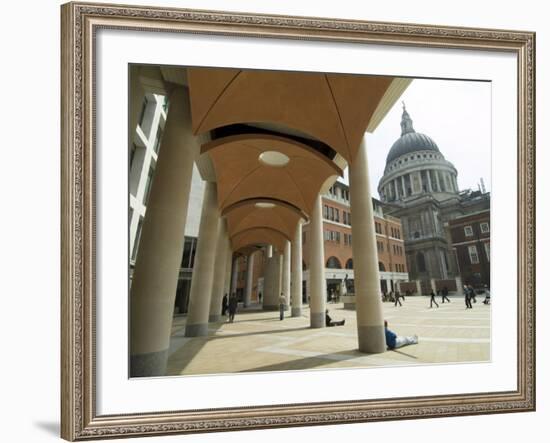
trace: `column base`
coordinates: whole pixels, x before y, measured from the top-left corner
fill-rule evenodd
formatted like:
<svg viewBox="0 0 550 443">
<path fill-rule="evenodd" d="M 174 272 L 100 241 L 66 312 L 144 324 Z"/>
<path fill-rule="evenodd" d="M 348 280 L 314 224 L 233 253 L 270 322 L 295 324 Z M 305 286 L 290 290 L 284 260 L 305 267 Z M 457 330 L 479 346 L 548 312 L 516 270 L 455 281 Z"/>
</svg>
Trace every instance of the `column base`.
<svg viewBox="0 0 550 443">
<path fill-rule="evenodd" d="M 325 314 L 324 312 L 322 313 L 310 313 L 310 327 L 313 328 L 322 328 L 326 327 L 326 321 Z"/>
<path fill-rule="evenodd" d="M 292 307 L 291 310 L 291 316 L 294 317 L 301 317 L 302 313 L 302 308 L 300 307 Z"/>
<path fill-rule="evenodd" d="M 215 323 L 224 322 L 225 320 L 225 318 L 220 314 L 216 314 L 218 315 L 210 315 L 209 318 L 209 323 Z"/>
<path fill-rule="evenodd" d="M 185 332 L 185 336 L 188 337 L 193 337 L 204 336 L 208 335 L 208 326 L 207 322 L 202 324 L 194 324 L 186 325 Z"/>
<path fill-rule="evenodd" d="M 386 351 L 387 347 L 385 339 L 385 333 L 384 326 L 358 326 L 358 337 L 359 351 L 367 353 L 382 353 Z"/>
<path fill-rule="evenodd" d="M 162 376 L 166 375 L 168 355 L 168 349 L 162 351 L 132 355 L 130 357 L 130 377 L 145 377 Z"/>
</svg>

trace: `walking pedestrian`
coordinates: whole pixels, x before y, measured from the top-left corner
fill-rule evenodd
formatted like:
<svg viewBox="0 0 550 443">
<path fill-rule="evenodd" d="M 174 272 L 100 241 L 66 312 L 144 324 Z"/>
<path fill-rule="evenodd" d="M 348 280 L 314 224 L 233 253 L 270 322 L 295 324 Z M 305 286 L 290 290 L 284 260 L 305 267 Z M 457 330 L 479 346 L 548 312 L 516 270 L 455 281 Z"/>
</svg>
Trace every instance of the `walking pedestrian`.
<svg viewBox="0 0 550 443">
<path fill-rule="evenodd" d="M 433 290 L 432 290 L 430 294 L 430 309 L 431 307 L 432 309 L 434 302 L 437 307 L 438 309 L 439 307 L 439 305 L 435 299 L 435 294 Z"/>
<path fill-rule="evenodd" d="M 469 285 L 470 295 L 470 299 L 473 300 L 474 303 L 477 303 L 476 294 L 476 293 L 472 285 Z"/>
<path fill-rule="evenodd" d="M 226 292 L 222 300 L 222 316 L 225 316 L 228 308 L 228 296 Z"/>
<path fill-rule="evenodd" d="M 466 309 L 471 309 L 472 307 L 470 296 L 470 291 L 468 287 L 469 286 L 464 285 L 463 289 L 464 291 L 465 301 Z"/>
<path fill-rule="evenodd" d="M 400 299 L 402 297 L 399 291 L 397 290 L 396 289 L 395 296 L 395 306 L 394 304 L 395 308 L 399 302 L 399 306 L 402 306 Z"/>
<path fill-rule="evenodd" d="M 281 322 L 284 318 L 285 307 L 286 303 L 286 299 L 283 293 L 280 294 L 279 299 L 280 317 Z"/>
<path fill-rule="evenodd" d="M 444 301 L 447 300 L 450 304 L 450 299 L 447 297 L 448 293 L 449 292 L 447 287 L 445 286 L 444 286 L 441 292 L 442 299 L 441 302 L 442 303 L 446 302 Z"/>
<path fill-rule="evenodd" d="M 237 297 L 235 293 L 233 293 L 229 299 L 228 307 L 229 317 L 229 322 L 232 323 L 234 322 L 235 315 L 237 311 L 238 302 Z"/>
</svg>

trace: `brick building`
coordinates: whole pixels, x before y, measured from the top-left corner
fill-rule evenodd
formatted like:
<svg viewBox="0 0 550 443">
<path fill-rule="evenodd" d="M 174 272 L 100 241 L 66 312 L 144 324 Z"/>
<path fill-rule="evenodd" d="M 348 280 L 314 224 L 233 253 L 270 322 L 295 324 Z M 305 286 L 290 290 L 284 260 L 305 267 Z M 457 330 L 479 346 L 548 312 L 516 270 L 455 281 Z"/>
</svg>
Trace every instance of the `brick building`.
<svg viewBox="0 0 550 443">
<path fill-rule="evenodd" d="M 323 216 L 324 246 L 325 275 L 328 295 L 333 291 L 336 293 L 343 279 L 347 278 L 348 291 L 353 291 L 353 274 L 352 237 L 351 227 L 352 219 L 349 200 L 349 187 L 344 183 L 337 181 L 322 198 Z M 372 199 L 375 217 L 375 231 L 376 231 L 381 290 L 389 291 L 394 289 L 395 283 L 399 281 L 407 281 L 408 277 L 401 224 L 398 218 L 385 215 L 380 201 Z M 308 293 L 309 289 L 307 284 L 309 263 L 308 236 L 309 226 L 305 224 L 303 230 L 302 238 L 303 244 L 304 292 Z"/>
<path fill-rule="evenodd" d="M 457 267 L 463 282 L 478 287 L 486 284 L 490 287 L 490 210 L 484 210 L 449 221 L 447 227 L 453 252 L 457 263 Z"/>
</svg>

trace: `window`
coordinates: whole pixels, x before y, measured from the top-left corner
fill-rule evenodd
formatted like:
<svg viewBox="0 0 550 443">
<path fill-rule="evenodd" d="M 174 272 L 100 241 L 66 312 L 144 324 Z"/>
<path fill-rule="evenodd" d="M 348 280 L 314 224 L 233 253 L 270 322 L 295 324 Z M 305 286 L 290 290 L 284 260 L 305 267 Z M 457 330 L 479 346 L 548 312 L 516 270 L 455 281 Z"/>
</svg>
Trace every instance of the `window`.
<svg viewBox="0 0 550 443">
<path fill-rule="evenodd" d="M 147 179 L 145 188 L 143 201 L 144 205 L 147 205 L 151 189 L 152 182 L 155 170 L 154 162 L 152 160 L 150 164 L 150 165 Z"/>
<path fill-rule="evenodd" d="M 468 225 L 469 226 L 465 226 L 464 229 L 465 236 L 469 237 L 473 236 L 473 231 L 472 226 Z"/>
<path fill-rule="evenodd" d="M 326 268 L 333 269 L 341 269 L 341 265 L 339 260 L 335 257 L 333 256 L 328 259 L 326 264 Z"/>
<path fill-rule="evenodd" d="M 334 221 L 339 222 L 340 220 L 339 215 L 339 211 L 340 210 L 336 209 L 334 211 L 334 217 L 335 215 Z"/>
<path fill-rule="evenodd" d="M 346 265 L 346 269 L 353 269 L 353 258 L 352 260 L 351 258 L 347 260 Z"/>
<path fill-rule="evenodd" d="M 489 225 L 487 222 L 482 222 L 484 223 L 480 223 L 480 228 L 482 233 L 489 233 L 490 230 Z"/>
<path fill-rule="evenodd" d="M 329 217 L 329 209 L 327 205 L 324 205 L 323 208 L 323 217 L 326 219 L 330 218 Z"/>
<path fill-rule="evenodd" d="M 478 264 L 479 262 L 479 258 L 477 250 L 477 248 L 475 245 L 472 245 L 468 246 L 468 251 L 470 258 L 470 262 L 473 264 Z"/>
<path fill-rule="evenodd" d="M 159 126 L 156 133 L 154 147 L 153 146 L 154 152 L 158 154 L 160 147 L 163 131 L 161 127 Z"/>
<path fill-rule="evenodd" d="M 381 224 L 377 222 L 375 222 L 375 229 L 376 233 L 380 234 L 382 233 Z"/>
<path fill-rule="evenodd" d="M 140 239 L 142 230 L 143 218 L 144 217 L 140 217 L 137 228 L 135 236 L 134 242 L 131 259 L 134 261 L 136 260 L 137 254 L 139 247 Z"/>
</svg>

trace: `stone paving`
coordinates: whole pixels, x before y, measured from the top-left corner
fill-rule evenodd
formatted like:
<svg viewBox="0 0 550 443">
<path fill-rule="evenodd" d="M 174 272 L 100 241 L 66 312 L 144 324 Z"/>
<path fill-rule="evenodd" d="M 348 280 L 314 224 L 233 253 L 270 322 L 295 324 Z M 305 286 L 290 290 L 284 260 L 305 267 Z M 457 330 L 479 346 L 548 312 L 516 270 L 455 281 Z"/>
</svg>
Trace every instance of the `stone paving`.
<svg viewBox="0 0 550 443">
<path fill-rule="evenodd" d="M 357 345 L 355 311 L 343 309 L 343 305 L 328 303 L 327 307 L 333 320 L 347 319 L 344 326 L 315 329 L 309 329 L 309 309 L 305 306 L 302 317 L 291 318 L 288 311 L 284 320 L 280 322 L 278 312 L 264 312 L 255 307 L 244 310 L 240 308 L 233 323 L 211 323 L 208 337 L 188 338 L 184 336 L 185 316 L 174 317 L 167 375 L 179 375 L 337 368 L 418 365 L 440 363 L 477 362 L 490 361 L 490 306 L 484 305 L 480 296 L 472 309 L 466 310 L 463 297 L 451 297 L 451 303 L 442 304 L 438 296 L 439 308 L 429 308 L 429 297 L 413 296 L 407 298 L 400 307 L 388 302 L 383 304 L 384 316 L 392 330 L 399 335 L 418 335 L 420 343 L 380 354 L 366 354 L 358 352 Z"/>
</svg>

